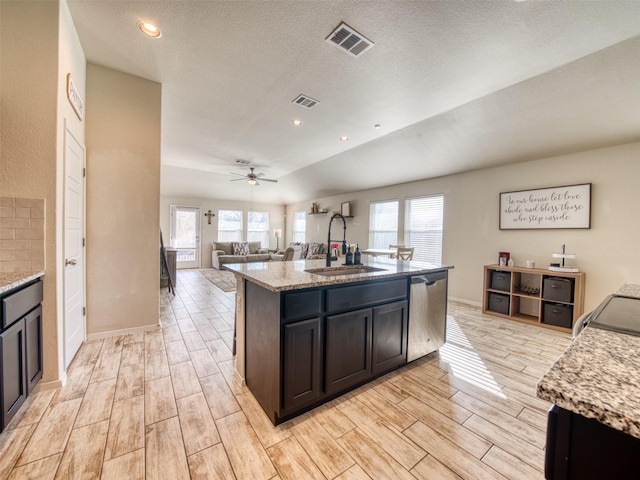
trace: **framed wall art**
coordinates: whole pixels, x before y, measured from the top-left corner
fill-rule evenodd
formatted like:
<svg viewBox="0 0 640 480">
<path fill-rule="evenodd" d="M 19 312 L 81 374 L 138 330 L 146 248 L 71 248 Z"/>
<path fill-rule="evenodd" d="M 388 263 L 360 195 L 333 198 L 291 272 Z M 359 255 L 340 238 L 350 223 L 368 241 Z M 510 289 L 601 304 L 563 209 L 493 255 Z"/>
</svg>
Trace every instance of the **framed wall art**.
<svg viewBox="0 0 640 480">
<path fill-rule="evenodd" d="M 499 203 L 500 207 L 499 226 L 500 230 L 519 229 L 590 229 L 591 183 L 507 192 L 500 193 Z"/>
</svg>

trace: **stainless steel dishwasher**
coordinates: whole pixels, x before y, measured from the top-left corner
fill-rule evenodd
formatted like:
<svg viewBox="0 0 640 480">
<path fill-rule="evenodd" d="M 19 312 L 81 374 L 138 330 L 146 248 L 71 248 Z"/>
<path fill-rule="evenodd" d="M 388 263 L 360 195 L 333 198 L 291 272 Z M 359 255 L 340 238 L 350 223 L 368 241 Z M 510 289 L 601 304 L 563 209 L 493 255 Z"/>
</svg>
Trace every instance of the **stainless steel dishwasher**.
<svg viewBox="0 0 640 480">
<path fill-rule="evenodd" d="M 440 271 L 411 277 L 408 336 L 407 361 L 412 361 L 438 349 L 446 342 L 447 288 L 448 271 Z"/>
</svg>

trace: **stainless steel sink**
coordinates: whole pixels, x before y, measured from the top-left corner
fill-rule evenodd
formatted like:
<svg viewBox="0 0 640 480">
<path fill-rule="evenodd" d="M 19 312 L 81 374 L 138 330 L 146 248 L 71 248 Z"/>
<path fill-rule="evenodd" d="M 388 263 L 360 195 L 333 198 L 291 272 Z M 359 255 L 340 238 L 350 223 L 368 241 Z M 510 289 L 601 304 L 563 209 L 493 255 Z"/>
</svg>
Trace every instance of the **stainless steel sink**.
<svg viewBox="0 0 640 480">
<path fill-rule="evenodd" d="M 354 275 L 367 273 L 381 271 L 386 271 L 382 268 L 372 267 L 364 265 L 357 265 L 353 266 L 349 265 L 345 265 L 347 266 L 330 267 L 311 269 L 304 270 L 305 272 L 314 274 L 318 275 L 331 276 L 335 276 Z"/>
</svg>

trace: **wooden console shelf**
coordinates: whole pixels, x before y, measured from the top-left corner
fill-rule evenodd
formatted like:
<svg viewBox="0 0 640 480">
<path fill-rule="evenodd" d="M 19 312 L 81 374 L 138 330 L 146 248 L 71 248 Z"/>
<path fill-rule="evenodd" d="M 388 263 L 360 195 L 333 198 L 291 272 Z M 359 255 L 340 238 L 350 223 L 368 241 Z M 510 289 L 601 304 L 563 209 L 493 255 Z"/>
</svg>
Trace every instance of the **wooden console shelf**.
<svg viewBox="0 0 640 480">
<path fill-rule="evenodd" d="M 493 264 L 484 266 L 483 305 L 483 313 L 524 322 L 562 331 L 570 331 L 577 320 L 583 314 L 584 304 L 585 272 L 574 273 L 556 272 L 550 270 L 521 267 L 505 267 Z"/>
</svg>

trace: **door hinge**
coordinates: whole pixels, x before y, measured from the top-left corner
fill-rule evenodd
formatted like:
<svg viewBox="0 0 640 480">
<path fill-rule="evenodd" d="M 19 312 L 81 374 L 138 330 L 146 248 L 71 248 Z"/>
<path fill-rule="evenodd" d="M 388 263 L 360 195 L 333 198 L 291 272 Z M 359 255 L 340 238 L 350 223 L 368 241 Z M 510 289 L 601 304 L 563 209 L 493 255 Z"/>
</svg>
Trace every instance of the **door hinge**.
<svg viewBox="0 0 640 480">
<path fill-rule="evenodd" d="M 86 316 L 86 307 L 83 306 L 82 312 L 83 316 Z"/>
<path fill-rule="evenodd" d="M 83 167 L 83 177 L 86 177 L 86 167 Z"/>
<path fill-rule="evenodd" d="M 86 245 L 86 240 L 84 237 L 82 240 L 82 246 L 85 247 Z"/>
</svg>

